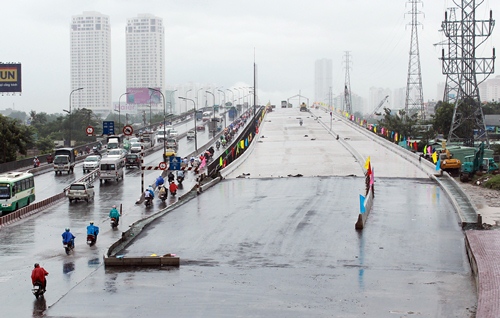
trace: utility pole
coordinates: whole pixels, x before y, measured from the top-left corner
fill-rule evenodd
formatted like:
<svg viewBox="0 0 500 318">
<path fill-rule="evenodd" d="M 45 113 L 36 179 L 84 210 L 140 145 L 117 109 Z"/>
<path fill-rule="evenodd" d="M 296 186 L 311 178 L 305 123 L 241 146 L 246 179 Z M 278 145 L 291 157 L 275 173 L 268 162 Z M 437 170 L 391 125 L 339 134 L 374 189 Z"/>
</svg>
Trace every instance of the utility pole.
<svg viewBox="0 0 500 318">
<path fill-rule="evenodd" d="M 489 147 L 489 141 L 481 105 L 480 95 L 477 78 L 478 74 L 484 75 L 483 81 L 494 72 L 495 48 L 491 58 L 476 58 L 476 50 L 492 34 L 494 23 L 491 10 L 489 20 L 476 20 L 476 10 L 483 2 L 476 4 L 476 0 L 453 0 L 461 12 L 461 20 L 449 19 L 446 11 L 445 20 L 441 23 L 444 33 L 456 47 L 457 57 L 446 57 L 442 49 L 442 72 L 446 75 L 458 75 L 458 95 L 455 104 L 451 127 L 448 136 L 447 143 L 462 141 L 465 146 L 475 146 L 474 139 L 486 142 L 487 147 Z M 476 129 L 477 137 L 473 136 Z"/>
<path fill-rule="evenodd" d="M 412 7 L 412 10 L 407 14 L 411 14 L 412 20 L 410 24 L 411 28 L 411 36 L 409 57 L 405 106 L 405 115 L 404 120 L 407 120 L 409 116 L 415 113 L 419 114 L 420 119 L 425 120 L 425 110 L 423 100 L 422 81 L 418 37 L 418 26 L 421 25 L 416 17 L 423 12 L 418 11 L 417 7 L 421 0 L 408 0 Z"/>
<path fill-rule="evenodd" d="M 344 61 L 345 73 L 345 78 L 344 97 L 343 102 L 344 108 L 343 110 L 350 114 L 352 114 L 352 99 L 351 95 L 350 78 L 350 53 L 349 51 L 345 51 Z"/>
</svg>

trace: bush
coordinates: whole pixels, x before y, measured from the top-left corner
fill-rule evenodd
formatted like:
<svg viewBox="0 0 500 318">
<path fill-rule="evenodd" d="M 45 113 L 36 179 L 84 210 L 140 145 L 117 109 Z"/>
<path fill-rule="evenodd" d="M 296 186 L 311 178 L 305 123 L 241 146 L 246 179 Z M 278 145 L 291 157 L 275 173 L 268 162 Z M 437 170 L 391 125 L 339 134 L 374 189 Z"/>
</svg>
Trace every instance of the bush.
<svg viewBox="0 0 500 318">
<path fill-rule="evenodd" d="M 500 190 L 500 175 L 494 175 L 487 181 L 483 183 L 483 186 L 486 188 L 494 189 L 496 190 Z"/>
</svg>

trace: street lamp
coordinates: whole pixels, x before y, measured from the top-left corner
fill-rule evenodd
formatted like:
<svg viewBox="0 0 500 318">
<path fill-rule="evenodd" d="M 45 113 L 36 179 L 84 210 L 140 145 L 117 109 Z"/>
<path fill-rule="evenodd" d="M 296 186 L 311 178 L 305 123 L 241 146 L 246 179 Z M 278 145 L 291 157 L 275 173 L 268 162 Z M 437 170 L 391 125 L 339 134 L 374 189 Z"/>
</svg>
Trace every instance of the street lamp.
<svg viewBox="0 0 500 318">
<path fill-rule="evenodd" d="M 71 98 L 72 94 L 76 91 L 83 90 L 84 88 L 82 87 L 80 88 L 78 88 L 71 91 L 69 95 L 69 111 L 63 109 L 63 111 L 67 112 L 69 115 L 69 126 L 70 124 L 69 133 L 69 145 L 71 148 L 72 131 L 71 114 Z"/>
<path fill-rule="evenodd" d="M 230 89 L 226 89 L 232 93 L 231 107 L 232 106 L 234 106 L 234 92 Z"/>
<path fill-rule="evenodd" d="M 185 92 L 186 98 L 188 97 L 188 93 L 194 89 L 190 89 Z M 187 111 L 187 100 L 186 102 L 186 113 Z"/>
<path fill-rule="evenodd" d="M 197 146 L 197 137 L 196 120 L 196 116 L 197 108 L 196 104 L 194 100 L 189 98 L 179 96 L 178 98 L 182 100 L 185 100 L 187 104 L 187 102 L 188 100 L 193 102 L 194 110 L 194 115 L 195 113 L 194 120 L 194 125 L 195 143 L 195 155 L 198 151 Z"/>
<path fill-rule="evenodd" d="M 165 97 L 161 91 L 157 89 L 152 88 L 148 88 L 149 90 L 158 92 L 161 94 L 163 101 L 163 111 L 164 115 L 163 126 L 164 131 L 166 131 L 165 127 L 166 121 L 166 115 L 165 111 L 166 107 L 165 102 Z M 164 159 L 166 149 L 165 148 L 165 141 L 164 139 L 163 146 L 163 157 Z M 166 137 L 164 134 L 164 138 Z"/>
<path fill-rule="evenodd" d="M 120 95 L 119 100 L 119 110 L 118 108 L 119 116 L 119 125 L 118 127 L 120 130 L 121 126 L 121 101 L 120 103 L 121 99 L 122 96 L 130 94 L 129 92 L 126 93 L 122 93 L 124 94 Z"/>
<path fill-rule="evenodd" d="M 177 90 L 178 89 L 171 91 L 170 92 L 170 96 L 169 100 L 170 104 L 170 113 L 173 113 L 172 107 L 173 109 L 172 105 L 171 100 L 172 102 L 172 96 Z"/>
<path fill-rule="evenodd" d="M 215 97 L 214 93 L 211 92 L 207 90 L 206 93 L 208 93 L 212 95 L 213 97 L 214 102 L 213 107 L 213 118 L 215 118 Z M 215 138 L 216 130 L 213 126 L 212 129 L 213 127 L 213 138 Z M 213 121 L 212 126 L 214 122 L 215 121 Z"/>
<path fill-rule="evenodd" d="M 205 89 L 204 88 L 203 86 L 202 88 L 198 89 L 196 95 L 196 109 L 200 108 L 199 107 L 199 101 L 198 96 L 200 91 Z"/>
</svg>

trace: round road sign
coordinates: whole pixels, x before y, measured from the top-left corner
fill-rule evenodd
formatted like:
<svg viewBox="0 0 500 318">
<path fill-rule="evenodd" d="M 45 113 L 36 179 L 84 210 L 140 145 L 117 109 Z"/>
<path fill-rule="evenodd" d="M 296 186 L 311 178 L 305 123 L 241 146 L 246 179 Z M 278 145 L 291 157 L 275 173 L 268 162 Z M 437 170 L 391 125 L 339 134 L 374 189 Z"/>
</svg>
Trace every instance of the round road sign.
<svg viewBox="0 0 500 318">
<path fill-rule="evenodd" d="M 124 126 L 122 132 L 123 130 L 124 135 L 129 136 L 133 134 L 133 127 L 129 125 L 125 125 L 127 126 Z"/>
<path fill-rule="evenodd" d="M 94 128 L 91 126 L 87 126 L 86 131 L 87 135 L 92 135 L 94 132 Z"/>
<path fill-rule="evenodd" d="M 158 169 L 165 170 L 167 167 L 167 163 L 165 162 L 160 162 L 158 167 L 160 168 Z"/>
</svg>

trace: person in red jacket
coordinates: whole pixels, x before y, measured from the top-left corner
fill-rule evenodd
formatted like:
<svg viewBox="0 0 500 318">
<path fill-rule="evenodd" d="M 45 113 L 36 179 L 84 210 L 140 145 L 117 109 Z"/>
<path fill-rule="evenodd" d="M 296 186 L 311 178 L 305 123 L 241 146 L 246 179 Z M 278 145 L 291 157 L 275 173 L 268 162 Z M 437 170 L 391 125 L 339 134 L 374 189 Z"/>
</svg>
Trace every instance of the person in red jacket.
<svg viewBox="0 0 500 318">
<path fill-rule="evenodd" d="M 178 188 L 174 181 L 172 181 L 169 186 L 169 189 L 171 193 L 171 195 L 175 195 Z"/>
<path fill-rule="evenodd" d="M 34 286 L 37 281 L 41 283 L 42 286 L 41 286 L 44 291 L 46 290 L 46 286 L 47 282 L 45 276 L 47 276 L 49 273 L 42 267 L 40 267 L 38 263 L 34 263 L 34 268 L 31 275 L 32 283 Z"/>
</svg>

